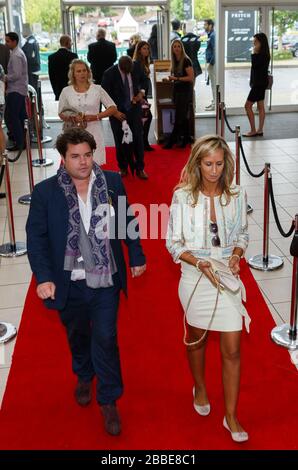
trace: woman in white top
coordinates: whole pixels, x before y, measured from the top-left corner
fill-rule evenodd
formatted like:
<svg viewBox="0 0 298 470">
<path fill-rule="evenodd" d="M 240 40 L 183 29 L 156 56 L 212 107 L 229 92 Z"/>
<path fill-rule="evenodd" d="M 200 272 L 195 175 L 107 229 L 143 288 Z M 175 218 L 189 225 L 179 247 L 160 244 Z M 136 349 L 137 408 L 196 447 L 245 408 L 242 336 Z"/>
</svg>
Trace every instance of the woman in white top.
<svg viewBox="0 0 298 470">
<path fill-rule="evenodd" d="M 248 243 L 246 193 L 241 187 L 232 185 L 234 174 L 234 162 L 233 157 L 225 141 L 221 137 L 209 135 L 201 138 L 194 144 L 188 161 L 182 172 L 180 182 L 174 193 L 171 209 L 167 238 L 167 247 L 176 263 L 181 263 L 181 277 L 179 285 L 179 297 L 185 313 L 188 326 L 187 354 L 194 381 L 194 409 L 203 416 L 209 415 L 211 409 L 206 388 L 204 374 L 206 341 L 208 336 L 207 329 L 221 332 L 220 344 L 222 359 L 222 373 L 225 403 L 225 415 L 223 424 L 231 433 L 232 439 L 240 443 L 248 439 L 248 434 L 244 431 L 237 418 L 237 404 L 239 392 L 240 372 L 240 341 L 243 319 L 248 331 L 250 319 L 242 303 L 241 290 L 244 295 L 244 286 L 235 295 L 226 290 L 219 294 L 211 273 L 208 258 L 216 258 L 228 266 L 234 275 L 238 276 L 240 269 L 239 262 L 244 253 Z"/>
<path fill-rule="evenodd" d="M 106 162 L 104 138 L 101 120 L 105 117 L 117 114 L 117 108 L 114 102 L 102 87 L 92 83 L 92 73 L 87 63 L 79 59 L 74 59 L 70 65 L 69 74 L 69 85 L 63 89 L 59 99 L 59 110 L 58 108 L 59 117 L 65 122 L 67 127 L 76 126 L 83 127 L 94 136 L 97 147 L 94 153 L 94 159 L 98 164 L 102 164 Z M 101 102 L 105 106 L 106 110 L 102 112 L 99 112 Z"/>
</svg>

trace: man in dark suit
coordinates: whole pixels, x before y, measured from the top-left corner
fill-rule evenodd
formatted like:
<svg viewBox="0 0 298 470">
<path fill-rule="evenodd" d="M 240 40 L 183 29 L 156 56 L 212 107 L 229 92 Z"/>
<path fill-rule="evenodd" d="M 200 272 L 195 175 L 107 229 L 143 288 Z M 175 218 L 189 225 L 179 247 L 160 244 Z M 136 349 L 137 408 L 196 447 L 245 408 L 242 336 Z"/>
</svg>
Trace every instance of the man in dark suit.
<svg viewBox="0 0 298 470">
<path fill-rule="evenodd" d="M 75 397 L 78 404 L 84 406 L 90 404 L 92 380 L 95 374 L 98 380 L 96 397 L 102 411 L 106 432 L 117 436 L 121 430 L 120 420 L 115 401 L 122 395 L 123 389 L 117 340 L 117 315 L 121 288 L 126 293 L 127 289 L 126 268 L 122 249 L 121 240 L 127 245 L 132 277 L 140 276 L 146 270 L 145 259 L 140 242 L 138 226 L 129 208 L 125 191 L 120 177 L 116 172 L 103 171 L 93 160 L 93 153 L 97 145 L 92 135 L 82 128 L 73 128 L 66 131 L 57 138 L 56 147 L 61 156 L 63 165 L 59 169 L 56 175 L 36 185 L 32 194 L 29 216 L 26 227 L 28 255 L 31 267 L 37 282 L 37 296 L 44 300 L 46 307 L 59 310 L 61 320 L 66 329 L 72 356 L 73 372 L 79 377 L 75 392 Z"/>
<path fill-rule="evenodd" d="M 129 56 L 122 56 L 119 61 L 119 64 L 111 67 L 103 74 L 102 86 L 117 105 L 118 112 L 114 117 L 110 117 L 110 121 L 116 148 L 116 154 L 121 176 L 124 177 L 128 175 L 128 166 L 129 164 L 133 173 L 136 168 L 136 175 L 140 178 L 146 180 L 148 177 L 144 170 L 144 151 L 143 136 L 142 113 L 141 102 L 145 94 L 145 83 L 146 78 L 138 62 L 134 64 Z M 122 126 L 123 121 L 127 121 L 132 134 L 132 144 L 123 143 L 123 138 L 124 132 Z M 134 155 L 135 161 L 132 161 Z"/>
<path fill-rule="evenodd" d="M 48 57 L 48 69 L 49 77 L 53 91 L 55 95 L 55 100 L 58 101 L 63 88 L 68 86 L 68 78 L 69 66 L 73 59 L 78 58 L 78 55 L 70 50 L 72 44 L 70 36 L 66 35 L 62 35 L 60 38 L 60 42 L 61 48 L 56 52 L 52 54 Z"/>
<path fill-rule="evenodd" d="M 106 30 L 100 27 L 97 32 L 97 41 L 93 43 L 89 44 L 88 49 L 87 59 L 90 63 L 93 76 L 94 80 L 96 84 L 101 85 L 103 75 L 105 71 L 109 68 L 116 62 L 117 58 L 116 47 L 114 43 L 106 40 Z"/>
</svg>

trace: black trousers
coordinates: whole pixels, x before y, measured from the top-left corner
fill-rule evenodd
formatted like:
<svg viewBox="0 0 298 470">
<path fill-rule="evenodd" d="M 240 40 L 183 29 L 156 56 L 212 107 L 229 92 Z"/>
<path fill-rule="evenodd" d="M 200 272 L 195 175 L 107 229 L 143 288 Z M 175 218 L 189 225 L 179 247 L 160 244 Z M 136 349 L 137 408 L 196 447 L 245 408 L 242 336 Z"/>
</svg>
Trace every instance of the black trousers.
<svg viewBox="0 0 298 470">
<path fill-rule="evenodd" d="M 152 114 L 150 110 L 149 110 L 148 114 L 148 118 L 145 121 L 143 125 L 143 138 L 144 146 L 149 146 L 149 133 L 152 120 Z"/>
<path fill-rule="evenodd" d="M 23 148 L 24 142 L 24 122 L 27 117 L 26 109 L 25 104 L 25 97 L 19 93 L 15 92 L 7 93 L 6 99 L 5 110 L 5 122 L 8 129 L 9 137 L 13 139 L 19 148 Z"/>
<path fill-rule="evenodd" d="M 97 400 L 99 404 L 110 404 L 114 402 L 121 396 L 123 391 L 117 335 L 117 319 L 120 291 L 120 283 L 118 274 L 113 275 L 114 287 L 94 289 L 87 287 L 85 280 L 71 282 L 67 303 L 64 309 L 59 312 L 61 320 L 66 328 L 69 344 L 71 350 L 73 371 L 82 382 L 90 382 L 95 374 L 97 378 Z"/>
<path fill-rule="evenodd" d="M 140 106 L 133 106 L 130 111 L 126 112 L 127 121 L 133 136 L 133 140 L 132 145 L 122 144 L 123 133 L 122 128 L 122 122 L 112 117 L 110 118 L 111 126 L 115 142 L 117 162 L 120 169 L 127 169 L 129 162 L 134 159 L 136 170 L 144 170 L 144 153 L 143 132 L 143 128 L 141 116 L 141 110 Z"/>
<path fill-rule="evenodd" d="M 190 142 L 190 108 L 192 101 L 192 94 L 193 92 L 191 88 L 191 92 L 179 92 L 175 93 L 174 97 L 175 109 L 175 121 L 173 130 L 170 137 L 172 142 L 176 142 L 179 138 L 183 138 L 184 142 Z"/>
</svg>

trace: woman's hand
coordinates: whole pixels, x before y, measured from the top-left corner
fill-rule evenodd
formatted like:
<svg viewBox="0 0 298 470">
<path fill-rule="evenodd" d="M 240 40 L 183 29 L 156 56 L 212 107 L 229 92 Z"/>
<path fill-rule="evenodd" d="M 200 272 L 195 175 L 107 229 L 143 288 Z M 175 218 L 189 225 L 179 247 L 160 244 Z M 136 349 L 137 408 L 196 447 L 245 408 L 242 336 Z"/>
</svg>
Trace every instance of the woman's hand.
<svg viewBox="0 0 298 470">
<path fill-rule="evenodd" d="M 229 260 L 229 267 L 234 276 L 236 276 L 239 274 L 240 270 L 240 257 L 237 255 L 232 255 Z"/>
<path fill-rule="evenodd" d="M 217 287 L 217 283 L 215 282 L 214 277 L 210 269 L 211 265 L 211 263 L 207 261 L 200 261 L 198 265 L 199 270 L 207 277 L 214 287 Z"/>
<path fill-rule="evenodd" d="M 170 82 L 171 81 L 177 81 L 178 79 L 178 77 L 171 75 L 169 77 Z"/>
<path fill-rule="evenodd" d="M 114 115 L 115 118 L 121 121 L 127 120 L 126 119 L 126 115 L 123 113 L 117 110 L 117 111 Z"/>
</svg>

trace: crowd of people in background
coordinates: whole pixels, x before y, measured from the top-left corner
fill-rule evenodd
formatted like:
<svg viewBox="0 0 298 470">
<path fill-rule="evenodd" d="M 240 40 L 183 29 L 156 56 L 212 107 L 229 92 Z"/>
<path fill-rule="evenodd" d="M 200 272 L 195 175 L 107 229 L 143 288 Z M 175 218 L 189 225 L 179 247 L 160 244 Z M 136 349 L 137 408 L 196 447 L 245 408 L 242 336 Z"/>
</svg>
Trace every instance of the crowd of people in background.
<svg viewBox="0 0 298 470">
<path fill-rule="evenodd" d="M 63 122 L 63 130 L 72 126 L 87 128 L 95 138 L 97 146 L 95 160 L 100 164 L 105 163 L 104 134 L 101 119 L 109 117 L 116 148 L 119 171 L 122 177 L 127 176 L 129 170 L 143 180 L 149 177 L 145 172 L 144 153 L 154 150 L 149 141 L 149 135 L 152 118 L 149 100 L 152 96 L 151 65 L 158 57 L 158 26 L 154 24 L 148 41 L 144 41 L 139 34 L 135 34 L 130 38 L 126 56 L 117 62 L 117 53 L 115 43 L 106 39 L 106 29 L 99 28 L 96 35 L 96 41 L 88 45 L 87 61 L 79 60 L 76 53 L 72 52 L 72 38 L 66 34 L 60 37 L 60 48 L 48 57 L 49 78 L 59 109 L 58 113 Z M 24 148 L 24 121 L 26 117 L 25 99 L 28 92 L 28 84 L 36 90 L 40 71 L 39 46 L 28 23 L 23 28 L 23 43 L 19 44 L 19 36 L 13 32 L 6 33 L 6 45 L 0 45 L 0 83 L 4 84 L 0 98 L 0 119 L 5 119 L 8 137 L 7 150 L 20 150 Z M 194 141 L 191 129 L 191 118 L 194 114 L 194 95 L 195 79 L 203 72 L 198 57 L 202 39 L 191 31 L 186 31 L 182 34 L 180 21 L 175 19 L 172 23 L 171 40 L 171 69 L 168 80 L 173 83 L 173 94 L 172 99 L 175 106 L 175 119 L 173 131 L 164 142 L 164 148 L 172 148 L 174 144 L 183 147 Z M 267 37 L 262 33 L 254 36 L 254 50 L 252 56 L 251 83 L 252 88 L 245 105 L 251 128 L 247 136 L 263 135 L 263 127 L 265 118 L 264 101 L 267 74 L 270 58 Z M 208 38 L 206 50 L 206 69 L 211 91 L 211 104 L 205 107 L 206 111 L 215 111 L 216 78 L 215 67 L 215 33 L 213 20 L 208 18 L 203 25 Z M 256 131 L 252 106 L 257 100 L 260 117 L 259 127 Z M 1 128 L 0 135 L 0 146 L 4 149 L 5 139 Z"/>
</svg>

